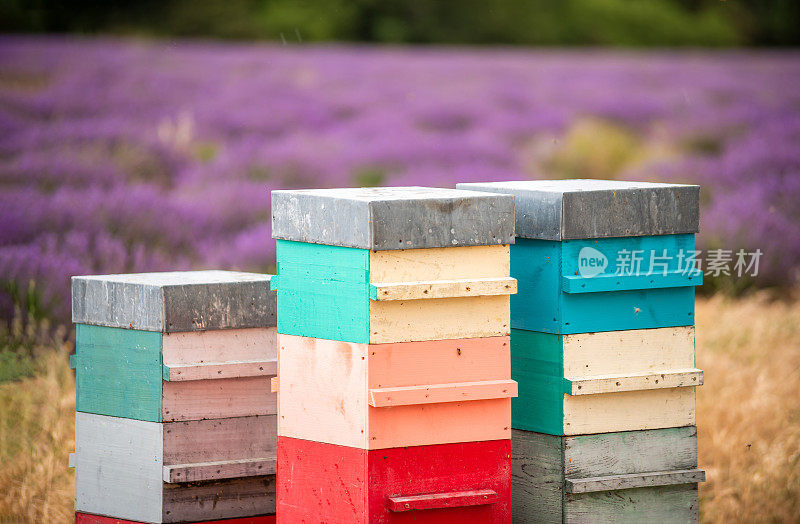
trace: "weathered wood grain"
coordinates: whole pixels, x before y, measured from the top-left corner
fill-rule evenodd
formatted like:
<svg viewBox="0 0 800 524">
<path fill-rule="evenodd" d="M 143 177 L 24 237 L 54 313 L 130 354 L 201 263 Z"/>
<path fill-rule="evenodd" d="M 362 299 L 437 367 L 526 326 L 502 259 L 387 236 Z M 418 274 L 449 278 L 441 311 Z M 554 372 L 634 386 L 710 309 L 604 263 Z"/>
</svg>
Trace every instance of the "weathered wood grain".
<svg viewBox="0 0 800 524">
<path fill-rule="evenodd" d="M 270 275 L 224 271 L 185 271 L 176 272 L 86 276 L 72 277 L 72 310 L 74 323 L 163 332 L 176 332 L 275 326 L 275 295 L 270 291 Z"/>
<path fill-rule="evenodd" d="M 695 484 L 705 481 L 705 472 L 697 469 L 689 470 L 664 471 L 591 477 L 576 479 L 569 478 L 565 479 L 566 493 L 586 493 L 650 487 L 686 484 Z"/>
<path fill-rule="evenodd" d="M 509 459 L 510 443 L 506 440 L 395 448 L 372 451 L 279 436 L 278 455 L 278 513 L 284 522 L 319 522 L 348 524 L 374 522 L 395 523 L 413 522 L 427 524 L 446 522 L 497 524 L 510 522 L 511 496 Z M 497 494 L 496 503 L 471 506 L 443 507 L 396 512 L 392 511 L 390 497 L 414 498 L 422 495 L 427 500 L 439 498 L 430 495 L 466 491 L 491 491 Z"/>
<path fill-rule="evenodd" d="M 506 398 L 395 406 L 390 408 L 369 406 L 369 389 L 402 388 L 431 385 L 431 380 L 444 381 L 448 384 L 481 380 L 506 381 L 500 389 L 509 388 L 508 338 L 504 337 L 369 345 L 279 334 L 279 435 L 368 449 L 477 440 L 507 439 L 510 435 L 510 400 Z"/>
<path fill-rule="evenodd" d="M 699 386 L 703 384 L 703 372 L 695 368 L 690 369 L 666 370 L 661 372 L 633 373 L 572 377 L 566 377 L 565 379 L 568 395 L 592 395 L 596 394 L 671 388 Z"/>
<path fill-rule="evenodd" d="M 276 460 L 274 456 L 266 458 L 254 458 L 206 462 L 186 464 L 165 465 L 163 469 L 163 481 L 169 483 L 182 483 L 245 477 L 272 475 L 276 474 Z"/>
<path fill-rule="evenodd" d="M 697 429 L 693 426 L 639 431 L 618 432 L 568 437 L 563 438 L 565 475 L 571 478 L 577 478 L 659 471 L 684 470 L 696 468 L 698 463 L 697 454 Z"/>
<path fill-rule="evenodd" d="M 165 365 L 196 364 L 213 362 L 270 360 L 276 358 L 277 333 L 275 327 L 256 327 L 258 328 L 213 330 L 164 334 L 162 342 L 163 360 Z"/>
<path fill-rule="evenodd" d="M 600 180 L 529 180 L 519 181 L 457 184 L 457 188 L 514 195 L 515 199 L 517 237 L 550 240 L 697 233 L 699 229 L 699 186 L 690 185 Z"/>
<path fill-rule="evenodd" d="M 268 415 L 206 420 L 197 420 L 182 422 L 172 422 L 163 424 L 163 465 L 185 464 L 229 460 L 259 458 L 274 456 L 276 437 L 276 415 Z"/>
<path fill-rule="evenodd" d="M 547 523 L 561 523 L 563 514 L 564 469 L 564 458 L 563 441 L 561 437 L 519 430 L 514 429 L 512 433 L 511 448 L 512 452 L 511 463 L 513 516 L 514 523 L 524 524 L 540 522 Z"/>
<path fill-rule="evenodd" d="M 697 521 L 697 482 L 704 480 L 704 473 L 697 468 L 696 427 L 684 427 L 653 430 L 620 432 L 566 437 L 516 430 L 512 434 L 512 470 L 514 522 L 590 522 Z M 609 490 L 593 492 L 597 489 Z"/>
<path fill-rule="evenodd" d="M 479 400 L 502 398 L 510 398 L 517 395 L 517 385 L 515 381 L 508 379 L 502 380 L 423 385 L 417 386 L 404 386 L 388 388 L 374 388 L 369 390 L 369 405 L 373 407 L 389 407 L 405 405 L 412 405 Z"/>
<path fill-rule="evenodd" d="M 495 278 L 447 280 L 412 282 L 377 283 L 370 286 L 370 299 L 378 301 L 469 297 L 499 295 L 510 295 L 516 293 L 516 280 L 508 277 Z"/>
<path fill-rule="evenodd" d="M 579 494 L 569 494 L 565 496 L 565 506 L 564 523 L 627 523 L 636 524 L 644 522 L 675 523 L 697 523 L 699 518 L 698 486 L 690 484 Z"/>
<path fill-rule="evenodd" d="M 253 515 L 274 514 L 276 509 L 275 484 L 275 476 L 265 476 L 209 482 L 181 484 L 163 484 L 163 506 L 164 510 L 162 523 L 172 523 L 236 518 Z"/>
<path fill-rule="evenodd" d="M 163 410 L 162 419 L 166 422 L 211 419 L 219 419 L 257 415 L 273 415 L 277 413 L 277 398 L 270 390 L 269 377 L 244 377 L 238 378 L 176 382 L 163 382 Z"/>
<path fill-rule="evenodd" d="M 377 250 L 388 250 L 507 244 L 514 241 L 514 200 L 509 196 L 450 189 L 411 187 L 389 188 L 367 188 L 288 190 L 272 191 L 272 235 L 277 239 Z"/>
</svg>

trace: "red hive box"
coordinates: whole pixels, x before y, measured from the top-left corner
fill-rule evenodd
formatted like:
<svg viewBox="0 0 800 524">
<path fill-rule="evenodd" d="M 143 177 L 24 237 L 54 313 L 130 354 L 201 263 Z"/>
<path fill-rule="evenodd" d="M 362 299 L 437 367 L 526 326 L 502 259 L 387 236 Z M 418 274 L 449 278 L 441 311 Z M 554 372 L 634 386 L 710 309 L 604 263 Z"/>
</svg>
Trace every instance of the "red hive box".
<svg viewBox="0 0 800 524">
<path fill-rule="evenodd" d="M 349 524 L 360 522 L 401 524 L 410 523 L 506 524 L 511 522 L 510 440 L 499 440 L 370 450 L 278 436 L 277 510 L 279 523 L 288 524 L 308 523 Z"/>
</svg>

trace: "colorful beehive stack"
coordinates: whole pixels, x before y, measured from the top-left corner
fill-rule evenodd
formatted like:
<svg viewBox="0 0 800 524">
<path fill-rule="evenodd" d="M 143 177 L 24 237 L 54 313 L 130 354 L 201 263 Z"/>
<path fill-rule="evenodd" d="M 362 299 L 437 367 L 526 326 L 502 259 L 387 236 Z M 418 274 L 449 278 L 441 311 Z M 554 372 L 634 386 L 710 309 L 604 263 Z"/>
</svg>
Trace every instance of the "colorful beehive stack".
<svg viewBox="0 0 800 524">
<path fill-rule="evenodd" d="M 155 523 L 208 521 L 275 514 L 276 396 L 270 391 L 269 378 L 277 373 L 275 301 L 268 275 L 219 271 L 182 272 L 72 277 L 72 315 L 77 326 L 76 353 L 73 357 L 77 383 L 76 450 L 70 461 L 75 467 L 75 497 L 76 521 L 90 523 L 129 521 Z M 273 515 L 240 520 L 255 523 L 274 522 Z"/>
<path fill-rule="evenodd" d="M 516 395 L 516 384 L 510 379 L 509 296 L 516 291 L 516 282 L 509 277 L 509 243 L 513 242 L 513 197 L 466 191 L 418 188 L 273 191 L 273 236 L 277 239 L 278 349 L 278 522 L 288 523 L 368 523 L 435 522 L 493 523 L 510 522 L 510 398 Z"/>
<path fill-rule="evenodd" d="M 460 184 L 459 188 L 513 194 L 516 200 L 516 242 L 511 251 L 511 275 L 519 281 L 519 294 L 512 298 L 512 377 L 519 382 L 519 397 L 512 402 L 513 489 L 515 522 L 698 521 L 698 482 L 704 481 L 704 472 L 697 469 L 694 386 L 702 385 L 702 372 L 695 368 L 694 327 L 694 286 L 701 283 L 702 275 L 691 263 L 699 220 L 699 186 L 590 180 L 566 180 Z"/>
</svg>

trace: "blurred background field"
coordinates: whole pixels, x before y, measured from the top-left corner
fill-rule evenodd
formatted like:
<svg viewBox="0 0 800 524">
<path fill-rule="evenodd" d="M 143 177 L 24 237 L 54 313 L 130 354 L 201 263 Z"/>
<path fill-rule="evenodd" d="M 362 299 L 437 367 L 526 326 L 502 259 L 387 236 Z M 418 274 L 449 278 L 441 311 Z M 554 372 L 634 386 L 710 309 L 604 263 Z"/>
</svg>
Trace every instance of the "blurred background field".
<svg viewBox="0 0 800 524">
<path fill-rule="evenodd" d="M 707 522 L 746 521 L 800 522 L 800 151 L 800 49 L 800 3 L 788 0 L 528 0 L 407 2 L 363 0 L 92 1 L 0 0 L 0 165 L 0 461 L 0 522 L 67 522 L 72 512 L 72 475 L 65 459 L 73 447 L 74 379 L 67 362 L 74 336 L 69 327 L 69 279 L 71 275 L 199 268 L 274 270 L 269 191 L 277 188 L 395 185 L 453 186 L 456 182 L 548 178 L 599 178 L 701 183 L 701 250 L 763 251 L 757 275 L 713 274 L 706 275 L 697 310 L 697 359 L 706 376 L 698 395 L 700 461 L 709 478 L 701 487 L 701 516 Z"/>
</svg>

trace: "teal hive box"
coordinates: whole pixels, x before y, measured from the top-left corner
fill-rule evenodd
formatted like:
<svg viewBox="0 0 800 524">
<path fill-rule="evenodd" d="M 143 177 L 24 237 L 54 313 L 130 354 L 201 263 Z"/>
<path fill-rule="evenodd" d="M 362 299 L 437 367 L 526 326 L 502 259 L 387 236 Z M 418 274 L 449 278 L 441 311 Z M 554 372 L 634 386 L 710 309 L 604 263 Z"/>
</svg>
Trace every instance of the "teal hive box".
<svg viewBox="0 0 800 524">
<path fill-rule="evenodd" d="M 515 198 L 516 241 L 511 250 L 511 276 L 518 280 L 518 294 L 512 298 L 512 328 L 560 334 L 694 325 L 694 286 L 702 284 L 702 273 L 693 269 L 694 236 L 699 226 L 699 186 L 594 180 L 557 180 L 459 184 L 458 188 L 512 194 Z"/>
<path fill-rule="evenodd" d="M 512 328 L 561 334 L 694 325 L 694 286 L 702 284 L 702 273 L 686 266 L 686 259 L 694 249 L 694 234 L 669 235 L 556 241 L 519 239 L 511 249 L 511 276 L 518 280 L 518 294 L 512 298 L 511 307 Z M 633 257 L 641 258 L 640 269 L 632 268 Z M 656 257 L 656 267 L 650 268 L 651 257 Z"/>
</svg>

